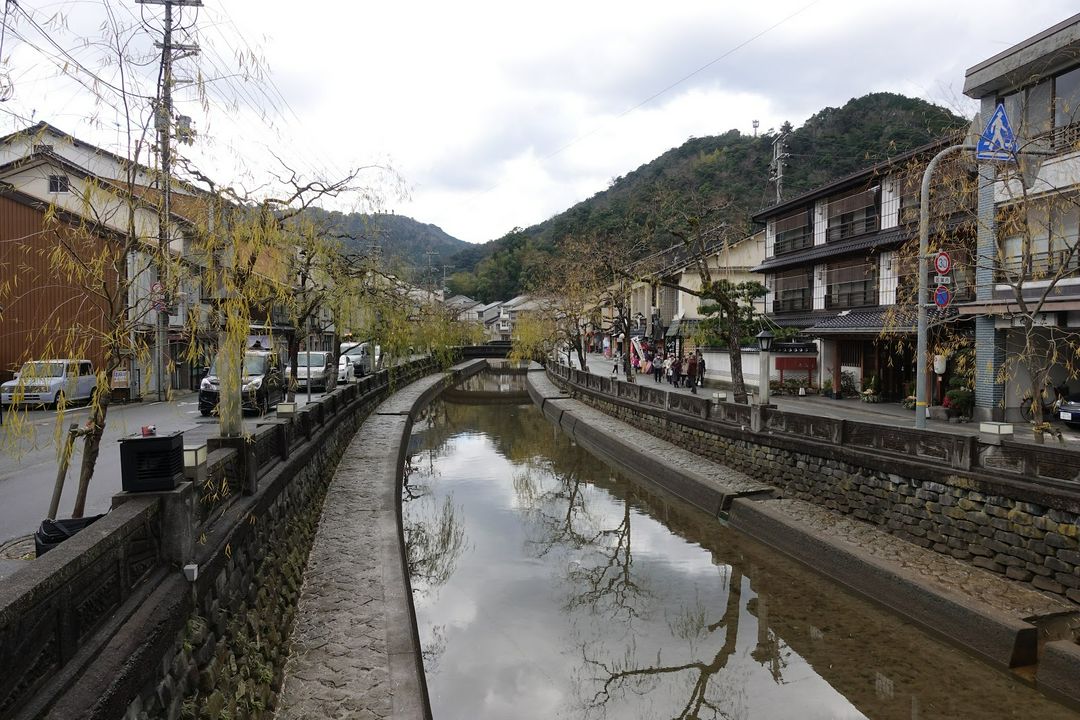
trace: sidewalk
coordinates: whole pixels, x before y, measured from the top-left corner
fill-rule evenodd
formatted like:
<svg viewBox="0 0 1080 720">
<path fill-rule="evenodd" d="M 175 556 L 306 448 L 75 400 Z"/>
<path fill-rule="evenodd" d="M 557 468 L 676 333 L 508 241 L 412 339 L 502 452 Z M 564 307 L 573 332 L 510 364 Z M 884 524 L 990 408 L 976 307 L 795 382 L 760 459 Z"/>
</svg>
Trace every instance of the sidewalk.
<svg viewBox="0 0 1080 720">
<path fill-rule="evenodd" d="M 894 403 L 864 403 L 856 398 L 837 400 L 815 395 L 802 396 L 770 396 L 770 403 L 783 411 L 807 414 L 836 419 L 845 419 L 904 428 L 914 428 L 914 412 Z M 958 435 L 979 436 L 979 422 L 953 423 L 927 418 L 927 428 L 939 432 Z M 587 358 L 589 372 L 594 375 L 611 377 L 613 361 L 599 353 L 590 353 Z M 690 388 L 673 386 L 665 380 L 655 384 L 653 376 L 637 373 L 634 377 L 636 383 L 648 386 L 659 387 L 666 391 L 692 395 Z M 1080 442 L 1080 433 L 1061 428 L 1066 446 L 1075 448 Z M 1035 442 L 1030 432 L 1024 432 L 1024 426 L 1017 426 L 1013 440 L 1024 442 Z M 713 392 L 730 392 L 707 386 L 697 388 L 697 395 L 711 399 Z M 618 379 L 626 379 L 621 371 Z"/>
</svg>

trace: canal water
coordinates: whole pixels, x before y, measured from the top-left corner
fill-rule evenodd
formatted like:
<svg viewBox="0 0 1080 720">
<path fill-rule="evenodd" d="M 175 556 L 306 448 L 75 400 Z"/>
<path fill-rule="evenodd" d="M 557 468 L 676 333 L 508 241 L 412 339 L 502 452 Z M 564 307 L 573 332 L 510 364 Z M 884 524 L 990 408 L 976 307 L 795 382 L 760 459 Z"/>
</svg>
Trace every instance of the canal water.
<svg viewBox="0 0 1080 720">
<path fill-rule="evenodd" d="M 1009 674 L 996 671 L 856 597 L 780 555 L 725 528 L 698 510 L 622 477 L 569 440 L 528 403 L 468 402 L 467 392 L 433 404 L 413 429 L 402 504 L 409 563 L 432 710 L 436 719 L 656 718 L 873 719 L 967 718 L 1080 718 Z M 521 390 L 521 378 L 472 381 L 474 391 Z"/>
</svg>

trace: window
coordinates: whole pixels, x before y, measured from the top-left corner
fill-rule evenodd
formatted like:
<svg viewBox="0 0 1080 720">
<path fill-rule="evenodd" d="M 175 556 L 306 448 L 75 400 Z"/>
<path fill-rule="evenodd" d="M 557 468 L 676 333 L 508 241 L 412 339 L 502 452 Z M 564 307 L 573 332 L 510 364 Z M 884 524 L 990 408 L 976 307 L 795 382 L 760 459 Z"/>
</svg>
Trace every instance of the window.
<svg viewBox="0 0 1080 720">
<path fill-rule="evenodd" d="M 806 208 L 796 213 L 775 221 L 775 233 L 774 254 L 779 255 L 808 247 L 813 244 L 813 224 L 811 211 Z"/>
<path fill-rule="evenodd" d="M 1080 121 L 1080 66 L 1055 77 L 1054 98 L 1054 127 L 1059 128 L 1068 126 Z"/>
<path fill-rule="evenodd" d="M 69 193 L 69 180 L 67 176 L 63 175 L 49 175 L 49 193 Z"/>
<path fill-rule="evenodd" d="M 858 259 L 830 263 L 827 268 L 826 309 L 841 309 L 873 306 L 878 304 L 877 272 L 877 262 Z"/>
<path fill-rule="evenodd" d="M 811 309 L 811 290 L 810 271 L 806 269 L 797 269 L 778 273 L 773 279 L 773 312 L 779 313 Z"/>
<path fill-rule="evenodd" d="M 79 376 L 88 376 L 93 374 L 92 369 L 91 363 L 87 362 L 80 362 L 79 365 Z"/>
<path fill-rule="evenodd" d="M 878 209 L 877 204 L 879 188 L 875 187 L 865 191 L 852 194 L 830 202 L 828 206 L 828 222 L 827 241 L 832 242 L 878 230 Z"/>
</svg>

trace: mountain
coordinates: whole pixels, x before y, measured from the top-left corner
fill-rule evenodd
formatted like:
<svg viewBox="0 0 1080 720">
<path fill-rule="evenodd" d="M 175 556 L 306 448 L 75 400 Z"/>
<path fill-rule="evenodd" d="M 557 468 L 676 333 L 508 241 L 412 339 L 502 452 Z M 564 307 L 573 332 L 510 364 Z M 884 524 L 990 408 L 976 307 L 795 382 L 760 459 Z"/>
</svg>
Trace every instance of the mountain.
<svg viewBox="0 0 1080 720">
<path fill-rule="evenodd" d="M 406 216 L 381 213 L 374 214 L 329 212 L 316 208 L 310 210 L 316 219 L 328 221 L 329 225 L 346 237 L 345 241 L 346 249 L 356 252 L 366 252 L 376 243 L 386 264 L 400 275 L 415 282 L 441 277 L 442 269 L 450 257 L 454 256 L 471 247 L 470 243 L 451 236 L 435 225 L 422 223 Z"/>
<path fill-rule="evenodd" d="M 524 289 L 532 272 L 544 264 L 565 236 L 600 232 L 607 228 L 642 228 L 660 226 L 682 206 L 695 201 L 726 202 L 726 221 L 750 233 L 750 215 L 775 201 L 775 188 L 769 181 L 769 167 L 778 133 L 771 131 L 755 138 L 733 130 L 720 135 L 692 139 L 612 182 L 608 188 L 541 223 L 478 246 L 472 246 L 449 259 L 454 269 L 448 289 L 482 300 L 508 299 Z M 851 100 L 840 108 L 825 107 L 794 131 L 785 122 L 787 159 L 784 170 L 784 194 L 785 200 L 962 128 L 970 122 L 941 107 L 893 93 L 875 93 Z M 653 251 L 672 245 L 672 237 L 657 232 L 652 238 Z"/>
</svg>

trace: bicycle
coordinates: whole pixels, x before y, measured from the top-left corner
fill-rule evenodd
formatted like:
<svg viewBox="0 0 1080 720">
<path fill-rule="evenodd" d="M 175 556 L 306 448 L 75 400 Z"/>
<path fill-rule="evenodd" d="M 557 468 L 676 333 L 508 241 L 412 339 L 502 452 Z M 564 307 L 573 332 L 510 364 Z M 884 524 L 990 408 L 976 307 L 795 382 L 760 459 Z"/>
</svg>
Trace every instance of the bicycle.
<svg viewBox="0 0 1080 720">
<path fill-rule="evenodd" d="M 1061 403 L 1067 396 L 1069 391 L 1066 383 L 1053 387 L 1054 395 L 1053 401 L 1047 402 L 1047 394 L 1045 386 L 1041 391 L 1039 400 L 1042 411 L 1041 415 L 1044 422 L 1058 419 L 1058 409 Z M 1021 401 L 1020 411 L 1025 422 L 1033 422 L 1035 415 L 1035 400 L 1029 391 Z M 1048 381 L 1047 386 L 1051 386 Z"/>
</svg>

